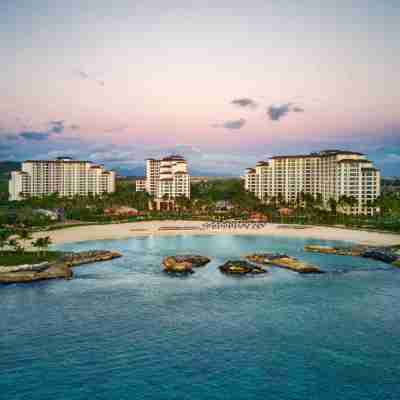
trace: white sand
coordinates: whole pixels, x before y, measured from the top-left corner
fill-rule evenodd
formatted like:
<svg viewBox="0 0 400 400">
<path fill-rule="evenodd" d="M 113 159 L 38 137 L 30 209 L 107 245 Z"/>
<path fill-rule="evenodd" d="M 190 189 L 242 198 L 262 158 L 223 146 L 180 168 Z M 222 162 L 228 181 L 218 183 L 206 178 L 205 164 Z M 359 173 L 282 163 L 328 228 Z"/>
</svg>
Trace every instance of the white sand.
<svg viewBox="0 0 400 400">
<path fill-rule="evenodd" d="M 35 238 L 42 236 L 50 236 L 53 243 L 58 244 L 73 242 L 110 239 L 123 239 L 132 237 L 152 235 L 215 235 L 219 234 L 244 235 L 267 235 L 293 237 L 301 237 L 330 240 L 338 240 L 349 241 L 354 243 L 372 245 L 389 245 L 400 244 L 400 234 L 383 233 L 363 231 L 330 227 L 309 226 L 304 229 L 297 229 L 291 225 L 271 224 L 267 224 L 261 229 L 229 228 L 210 230 L 201 229 L 202 221 L 150 221 L 148 222 L 142 222 L 102 225 L 96 225 L 72 227 L 48 232 L 36 233 Z M 158 230 L 162 227 L 172 227 L 190 228 L 184 229 Z"/>
</svg>

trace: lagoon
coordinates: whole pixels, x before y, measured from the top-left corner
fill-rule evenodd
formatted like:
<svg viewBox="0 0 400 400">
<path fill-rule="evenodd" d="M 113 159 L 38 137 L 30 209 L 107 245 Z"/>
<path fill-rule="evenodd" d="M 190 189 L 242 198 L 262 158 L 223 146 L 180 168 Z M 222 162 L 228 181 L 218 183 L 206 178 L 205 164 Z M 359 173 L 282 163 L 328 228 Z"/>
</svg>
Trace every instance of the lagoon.
<svg viewBox="0 0 400 400">
<path fill-rule="evenodd" d="M 63 244 L 55 248 L 63 250 L 107 249 L 120 251 L 124 257 L 103 263 L 79 267 L 74 270 L 75 279 L 68 281 L 52 281 L 0 287 L 0 392 L 3 399 L 108 399 L 190 400 L 217 399 L 243 400 L 252 399 L 398 399 L 400 394 L 400 269 L 369 259 L 306 253 L 302 250 L 305 244 L 337 245 L 342 243 L 312 239 L 259 236 L 236 236 L 226 235 L 204 236 L 179 235 L 141 237 L 122 240 L 108 240 Z M 321 267 L 328 274 L 303 276 L 287 270 L 274 269 L 264 276 L 235 278 L 223 275 L 216 268 L 226 261 L 256 251 L 284 252 Z M 212 262 L 186 278 L 170 277 L 161 271 L 160 264 L 163 256 L 177 254 L 195 253 L 211 256 Z"/>
</svg>

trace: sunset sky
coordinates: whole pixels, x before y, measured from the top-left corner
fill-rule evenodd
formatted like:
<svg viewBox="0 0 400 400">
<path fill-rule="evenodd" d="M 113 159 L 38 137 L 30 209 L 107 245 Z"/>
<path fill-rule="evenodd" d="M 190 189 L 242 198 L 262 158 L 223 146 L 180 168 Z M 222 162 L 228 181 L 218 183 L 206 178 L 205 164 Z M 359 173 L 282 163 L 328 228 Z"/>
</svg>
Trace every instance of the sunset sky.
<svg viewBox="0 0 400 400">
<path fill-rule="evenodd" d="M 277 154 L 309 152 L 329 148 L 349 149 L 364 152 L 377 163 L 384 175 L 400 175 L 400 9 L 398 1 L 321 1 L 215 0 L 211 1 L 165 0 L 87 0 L 0 0 L 0 35 L 1 63 L 0 88 L 0 160 L 17 160 L 54 157 L 64 155 L 101 162 L 110 167 L 134 168 L 143 165 L 143 158 L 177 152 L 186 156 L 194 170 L 224 174 L 238 174 L 258 160 Z"/>
</svg>

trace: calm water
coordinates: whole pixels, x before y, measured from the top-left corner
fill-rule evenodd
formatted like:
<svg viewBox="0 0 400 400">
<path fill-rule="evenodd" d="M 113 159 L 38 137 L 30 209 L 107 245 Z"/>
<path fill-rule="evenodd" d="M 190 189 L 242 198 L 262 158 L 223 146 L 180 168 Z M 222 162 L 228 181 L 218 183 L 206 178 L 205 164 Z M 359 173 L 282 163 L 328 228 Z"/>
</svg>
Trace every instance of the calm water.
<svg viewBox="0 0 400 400">
<path fill-rule="evenodd" d="M 69 251 L 94 248 L 115 249 L 125 254 L 123 258 L 100 264 L 77 268 L 73 281 L 51 281 L 33 284 L 0 286 L 0 400 L 86 399 L 234 400 L 265 399 L 386 400 L 400 398 L 400 270 L 375 261 L 347 257 L 306 254 L 301 251 L 305 243 L 333 243 L 321 241 L 263 237 L 225 236 L 179 236 L 142 238 L 119 241 L 90 242 L 61 246 Z M 228 259 L 251 251 L 282 251 L 315 263 L 331 273 L 304 277 L 290 271 L 275 269 L 266 277 L 234 278 L 221 275 L 216 267 Z M 191 252 L 212 256 L 214 261 L 188 278 L 173 278 L 160 273 L 160 261 L 164 255 Z"/>
</svg>

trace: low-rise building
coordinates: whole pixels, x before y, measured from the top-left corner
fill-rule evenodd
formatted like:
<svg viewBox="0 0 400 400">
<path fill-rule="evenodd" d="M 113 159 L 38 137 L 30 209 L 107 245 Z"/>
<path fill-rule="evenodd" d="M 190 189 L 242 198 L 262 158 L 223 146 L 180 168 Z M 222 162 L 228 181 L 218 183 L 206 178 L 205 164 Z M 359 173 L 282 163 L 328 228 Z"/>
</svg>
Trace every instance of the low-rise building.
<svg viewBox="0 0 400 400">
<path fill-rule="evenodd" d="M 126 217 L 130 217 L 139 215 L 139 211 L 137 209 L 130 207 L 125 206 L 121 206 L 119 207 L 113 207 L 104 209 L 104 214 L 111 216 L 115 216 L 122 217 L 120 216 Z"/>
<path fill-rule="evenodd" d="M 138 192 L 140 191 L 145 192 L 146 190 L 146 179 L 144 178 L 137 178 L 139 179 L 135 179 L 135 183 L 136 191 Z"/>
<path fill-rule="evenodd" d="M 215 203 L 215 210 L 218 212 L 232 211 L 235 207 L 229 200 L 220 200 Z"/>
</svg>

